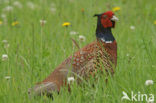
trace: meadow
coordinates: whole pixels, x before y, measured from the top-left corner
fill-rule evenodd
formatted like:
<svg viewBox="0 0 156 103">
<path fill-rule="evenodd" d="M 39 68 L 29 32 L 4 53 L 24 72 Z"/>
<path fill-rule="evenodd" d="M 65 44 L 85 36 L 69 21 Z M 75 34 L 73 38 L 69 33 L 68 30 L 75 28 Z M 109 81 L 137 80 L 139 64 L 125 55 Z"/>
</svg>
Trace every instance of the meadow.
<svg viewBox="0 0 156 103">
<path fill-rule="evenodd" d="M 146 93 L 149 99 L 150 94 L 156 95 L 156 38 L 156 0 L 30 0 L 0 0 L 0 73 L 0 103 L 133 103 L 138 102 L 139 95 Z M 102 13 L 108 10 L 114 9 L 115 15 L 120 19 L 116 23 L 116 27 L 112 30 L 118 44 L 118 61 L 114 76 L 108 78 L 108 84 L 105 83 L 104 76 L 99 76 L 97 80 L 91 78 L 84 87 L 80 86 L 75 83 L 71 84 L 71 90 L 70 94 L 64 87 L 59 94 L 54 93 L 54 100 L 45 96 L 37 97 L 29 97 L 28 93 L 28 89 L 34 86 L 37 82 L 41 81 L 51 73 L 60 63 L 78 49 L 73 46 L 71 38 L 75 39 L 81 48 L 96 39 L 95 34 L 97 18 L 92 16 L 95 14 Z M 137 101 L 123 100 L 121 99 L 123 95 L 123 90 L 130 98 L 133 91 L 136 95 Z M 148 84 L 144 83 L 148 80 L 152 80 L 155 83 Z M 66 22 L 71 24 L 67 27 L 61 25 Z M 150 103 L 144 99 L 141 103 Z M 90 86 L 94 82 L 94 87 Z M 83 36 L 83 40 L 79 38 Z M 114 8 L 118 8 L 115 11 Z"/>
</svg>

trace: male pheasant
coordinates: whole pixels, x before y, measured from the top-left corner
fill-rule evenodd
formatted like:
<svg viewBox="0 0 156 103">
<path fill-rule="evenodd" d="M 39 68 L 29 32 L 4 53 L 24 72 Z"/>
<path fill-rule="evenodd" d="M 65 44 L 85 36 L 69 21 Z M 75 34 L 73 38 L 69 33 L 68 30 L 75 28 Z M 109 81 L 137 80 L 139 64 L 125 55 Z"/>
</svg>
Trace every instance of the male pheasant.
<svg viewBox="0 0 156 103">
<path fill-rule="evenodd" d="M 117 44 L 115 39 L 113 35 L 112 36 L 111 28 L 114 28 L 115 26 L 115 21 L 119 19 L 113 15 L 115 14 L 111 11 L 107 11 L 107 12 L 100 14 L 93 15 L 98 17 L 96 32 L 96 36 L 97 40 L 89 44 L 76 52 L 71 56 L 70 56 L 57 67 L 46 79 L 41 82 L 36 84 L 36 86 L 30 89 L 29 92 L 30 93 L 32 92 L 36 94 L 37 95 L 46 94 L 50 94 L 54 91 L 55 91 L 59 92 L 61 87 L 63 86 L 70 85 L 67 83 L 67 79 L 72 76 L 72 77 L 77 78 L 77 81 L 81 81 L 80 80 L 79 78 L 83 78 L 87 79 L 89 76 L 93 74 L 99 69 L 103 71 L 102 67 L 107 72 L 111 72 L 112 75 L 114 72 L 114 68 L 116 67 L 117 63 Z"/>
</svg>

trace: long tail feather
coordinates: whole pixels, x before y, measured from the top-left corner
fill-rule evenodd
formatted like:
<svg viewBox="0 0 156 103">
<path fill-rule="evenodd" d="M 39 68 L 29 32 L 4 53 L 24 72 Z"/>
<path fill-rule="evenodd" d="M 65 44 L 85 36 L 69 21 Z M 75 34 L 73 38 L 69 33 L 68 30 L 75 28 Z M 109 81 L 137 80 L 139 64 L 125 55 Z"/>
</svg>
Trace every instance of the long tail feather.
<svg viewBox="0 0 156 103">
<path fill-rule="evenodd" d="M 53 93 L 51 92 L 57 91 L 57 85 L 55 83 L 51 82 L 44 82 L 46 83 L 39 84 L 32 88 L 31 88 L 28 90 L 29 96 L 35 95 L 36 97 L 36 95 L 41 96 L 39 95 L 46 94 L 47 95 Z"/>
</svg>

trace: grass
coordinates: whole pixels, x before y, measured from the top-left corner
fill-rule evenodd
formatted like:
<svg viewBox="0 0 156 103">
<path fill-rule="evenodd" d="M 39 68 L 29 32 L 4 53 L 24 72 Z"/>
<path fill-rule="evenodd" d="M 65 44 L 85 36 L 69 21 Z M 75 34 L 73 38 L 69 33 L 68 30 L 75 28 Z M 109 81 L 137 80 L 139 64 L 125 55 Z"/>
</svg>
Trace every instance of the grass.
<svg viewBox="0 0 156 103">
<path fill-rule="evenodd" d="M 131 97 L 131 90 L 138 95 L 138 91 L 142 94 L 156 94 L 156 85 L 145 86 L 145 81 L 150 79 L 156 82 L 156 63 L 155 65 L 156 57 L 156 25 L 153 23 L 156 18 L 156 13 L 155 0 L 115 0 L 117 1 L 111 0 L 62 0 L 31 0 L 36 5 L 33 10 L 27 6 L 27 0 L 19 0 L 23 7 L 20 9 L 12 4 L 14 4 L 14 0 L 9 0 L 9 3 L 5 3 L 4 0 L 0 0 L 0 15 L 5 13 L 7 22 L 5 25 L 4 19 L 0 16 L 0 21 L 4 21 L 0 26 L 0 41 L 5 40 L 10 44 L 9 48 L 4 48 L 4 44 L 0 42 L 0 55 L 7 54 L 9 59 L 5 61 L 0 60 L 0 103 L 41 103 L 45 102 L 64 103 L 128 103 L 133 102 L 127 100 L 121 101 L 122 91 L 125 91 Z M 54 69 L 57 66 L 67 57 L 72 54 L 75 50 L 72 49 L 72 44 L 71 37 L 78 41 L 80 48 L 95 40 L 95 32 L 97 19 L 92 17 L 96 13 L 101 13 L 111 9 L 116 6 L 119 6 L 122 10 L 115 12 L 120 21 L 116 23 L 116 27 L 113 32 L 118 44 L 118 62 L 114 77 L 113 78 L 109 77 L 109 81 L 107 85 L 105 83 L 104 77 L 100 77 L 96 80 L 92 79 L 83 87 L 73 84 L 71 94 L 65 89 L 67 88 L 62 89 L 59 95 L 54 94 L 54 99 L 53 101 L 45 96 L 34 98 L 29 98 L 27 92 L 29 88 L 35 85 L 35 83 L 41 81 L 51 73 Z M 78 35 L 83 35 L 87 38 L 85 42 L 80 42 L 78 39 Z M 3 10 L 7 5 L 13 6 L 13 10 L 9 12 Z M 52 13 L 50 10 L 51 3 L 55 4 L 56 11 Z M 72 26 L 68 27 L 62 27 L 63 22 L 70 22 Z M 44 26 L 41 26 L 39 21 L 44 18 L 47 22 Z M 76 31 L 80 33 L 74 36 L 69 35 L 70 31 Z M 16 20 L 20 23 L 15 26 L 11 26 L 11 23 Z M 134 30 L 129 29 L 131 25 L 135 26 Z M 94 88 L 90 86 L 95 81 L 95 86 Z M 6 76 L 10 76 L 10 79 L 5 79 Z M 83 8 L 85 12 L 81 12 Z M 142 103 L 146 103 L 145 99 Z"/>
</svg>

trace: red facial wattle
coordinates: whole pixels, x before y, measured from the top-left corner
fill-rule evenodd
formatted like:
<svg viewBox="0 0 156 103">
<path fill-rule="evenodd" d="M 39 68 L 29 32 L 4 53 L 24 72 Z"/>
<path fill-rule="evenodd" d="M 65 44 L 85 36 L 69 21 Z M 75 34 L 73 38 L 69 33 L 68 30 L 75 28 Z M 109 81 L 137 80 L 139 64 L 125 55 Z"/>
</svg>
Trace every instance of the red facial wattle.
<svg viewBox="0 0 156 103">
<path fill-rule="evenodd" d="M 102 24 L 104 28 L 113 27 L 114 27 L 114 24 L 116 23 L 112 23 L 111 18 L 113 17 L 114 13 L 112 11 L 109 11 L 105 12 L 103 15 L 102 13 L 101 20 L 101 24 Z"/>
</svg>

